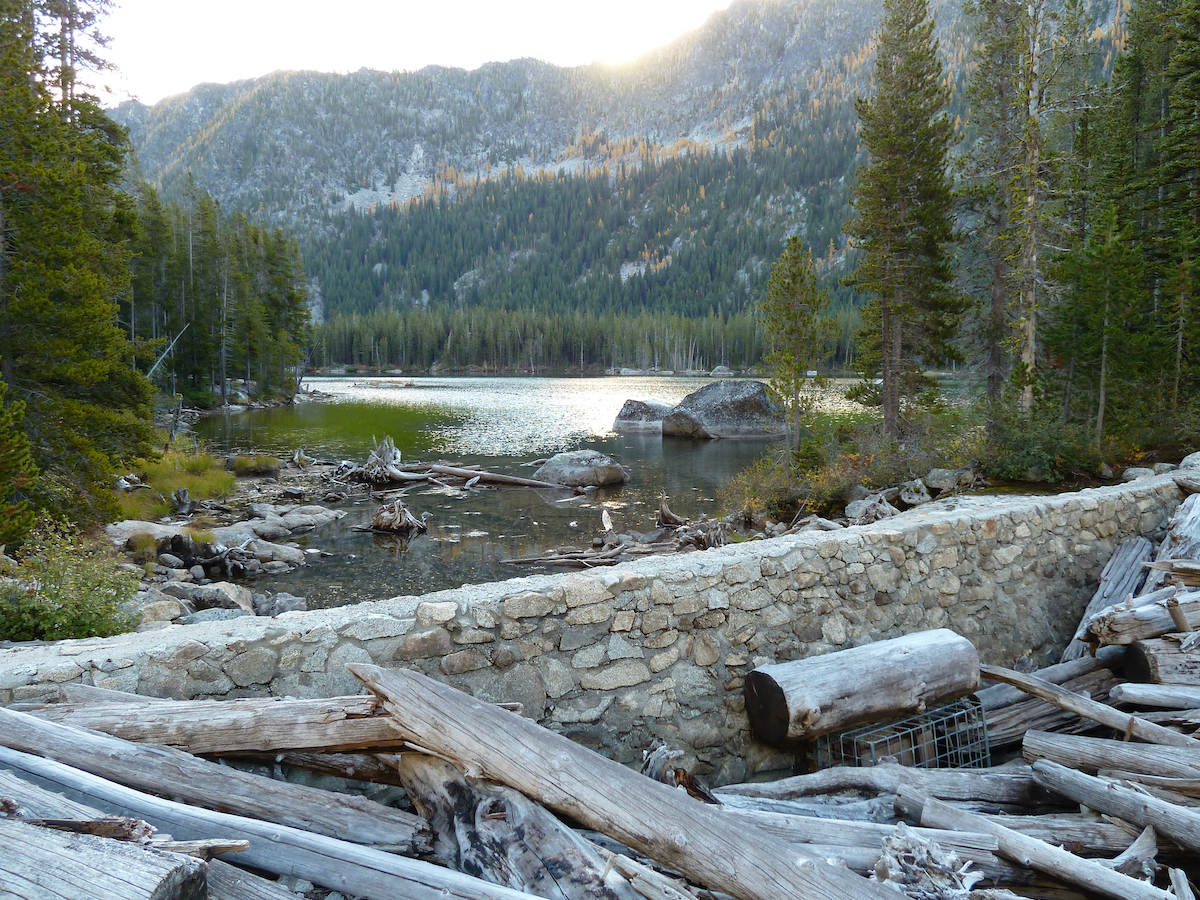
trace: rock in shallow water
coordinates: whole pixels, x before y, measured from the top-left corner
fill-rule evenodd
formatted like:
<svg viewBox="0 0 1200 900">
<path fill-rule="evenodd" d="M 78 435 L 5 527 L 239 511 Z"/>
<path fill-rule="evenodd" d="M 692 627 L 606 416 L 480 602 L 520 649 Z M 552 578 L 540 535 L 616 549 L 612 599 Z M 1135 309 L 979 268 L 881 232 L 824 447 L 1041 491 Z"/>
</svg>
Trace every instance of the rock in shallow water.
<svg viewBox="0 0 1200 900">
<path fill-rule="evenodd" d="M 663 418 L 674 409 L 673 405 L 665 401 L 627 399 L 619 412 L 613 425 L 613 431 L 620 433 L 661 432 Z"/>
<path fill-rule="evenodd" d="M 662 429 L 664 435 L 703 438 L 766 438 L 782 436 L 784 428 L 784 418 L 781 410 L 770 401 L 763 382 L 723 380 L 705 386 L 689 395 L 670 413 L 663 418 Z"/>
<path fill-rule="evenodd" d="M 570 486 L 596 486 L 625 483 L 630 478 L 623 468 L 612 458 L 593 450 L 581 450 L 557 454 L 541 466 L 534 474 L 533 478 L 539 481 Z"/>
</svg>

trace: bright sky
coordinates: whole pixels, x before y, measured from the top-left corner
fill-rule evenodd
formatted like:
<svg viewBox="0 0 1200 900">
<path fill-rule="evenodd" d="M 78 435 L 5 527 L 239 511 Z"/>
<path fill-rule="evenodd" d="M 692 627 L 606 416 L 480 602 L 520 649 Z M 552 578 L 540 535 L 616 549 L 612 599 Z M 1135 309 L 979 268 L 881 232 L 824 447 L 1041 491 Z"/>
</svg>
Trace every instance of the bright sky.
<svg viewBox="0 0 1200 900">
<path fill-rule="evenodd" d="M 229 0 L 118 0 L 101 29 L 113 39 L 106 55 L 120 70 L 100 76 L 100 86 L 110 86 L 113 93 L 101 92 L 110 103 L 134 97 L 150 104 L 204 82 L 222 83 L 260 76 L 284 68 L 348 73 L 364 67 L 382 70 L 416 70 L 431 64 L 475 68 L 486 62 L 532 57 L 569 67 L 594 61 L 623 62 L 701 25 L 714 10 L 727 8 L 731 0 L 601 0 L 595 4 L 574 0 L 439 0 Z"/>
</svg>

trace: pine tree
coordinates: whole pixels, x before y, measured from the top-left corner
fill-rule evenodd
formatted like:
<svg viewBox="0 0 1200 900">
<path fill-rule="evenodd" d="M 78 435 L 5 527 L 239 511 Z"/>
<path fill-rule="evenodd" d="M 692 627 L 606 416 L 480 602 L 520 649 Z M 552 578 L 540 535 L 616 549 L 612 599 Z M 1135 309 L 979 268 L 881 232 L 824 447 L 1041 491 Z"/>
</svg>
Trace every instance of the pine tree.
<svg viewBox="0 0 1200 900">
<path fill-rule="evenodd" d="M 7 386 L 0 380 L 0 551 L 6 545 L 11 547 L 22 539 L 32 527 L 35 519 L 28 497 L 37 477 L 37 470 L 32 458 L 28 440 L 20 429 L 25 406 L 21 403 L 4 404 Z"/>
<path fill-rule="evenodd" d="M 942 68 L 932 36 L 934 23 L 925 0 L 884 0 L 885 18 L 876 54 L 874 97 L 855 101 L 861 125 L 860 139 L 868 154 L 867 163 L 859 169 L 854 194 L 855 217 L 844 229 L 857 240 L 864 254 L 847 283 L 870 296 L 877 323 L 885 432 L 894 439 L 901 435 L 901 399 L 915 394 L 918 357 L 943 355 L 964 303 L 950 288 L 953 271 L 950 249 L 954 238 L 951 214 L 952 194 L 946 168 L 953 127 L 945 112 L 950 93 L 942 81 Z"/>
<path fill-rule="evenodd" d="M 784 251 L 774 265 L 761 306 L 766 334 L 773 350 L 765 360 L 771 368 L 771 388 L 780 397 L 791 421 L 792 449 L 798 449 L 800 425 L 803 412 L 803 392 L 809 380 L 807 376 L 826 356 L 826 345 L 833 335 L 832 321 L 828 317 L 829 294 L 818 282 L 811 251 L 804 248 L 798 236 L 792 235 L 786 242 Z"/>
</svg>

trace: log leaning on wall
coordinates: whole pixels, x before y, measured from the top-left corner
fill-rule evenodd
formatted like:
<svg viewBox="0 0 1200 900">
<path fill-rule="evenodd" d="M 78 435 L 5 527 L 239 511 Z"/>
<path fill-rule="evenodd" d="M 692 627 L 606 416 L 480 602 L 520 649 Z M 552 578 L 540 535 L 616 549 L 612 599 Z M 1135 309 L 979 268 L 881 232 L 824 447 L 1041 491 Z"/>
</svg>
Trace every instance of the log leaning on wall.
<svg viewBox="0 0 1200 900">
<path fill-rule="evenodd" d="M 745 684 L 746 709 L 752 731 L 762 742 L 783 747 L 851 726 L 924 711 L 928 705 L 969 694 L 979 686 L 979 659 L 972 642 L 947 629 L 936 629 L 807 659 L 759 667 L 748 674 Z"/>
</svg>

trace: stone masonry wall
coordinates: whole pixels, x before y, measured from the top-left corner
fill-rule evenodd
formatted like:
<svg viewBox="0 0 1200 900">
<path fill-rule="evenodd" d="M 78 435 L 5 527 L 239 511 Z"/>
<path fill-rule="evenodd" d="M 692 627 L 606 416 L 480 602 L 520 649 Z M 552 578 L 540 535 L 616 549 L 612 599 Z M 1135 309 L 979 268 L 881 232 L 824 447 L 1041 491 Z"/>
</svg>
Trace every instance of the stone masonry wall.
<svg viewBox="0 0 1200 900">
<path fill-rule="evenodd" d="M 656 737 L 688 745 L 718 784 L 791 764 L 791 758 L 756 743 L 749 734 L 743 707 L 742 678 L 755 666 L 810 656 L 924 629 L 948 627 L 974 641 L 984 661 L 1011 662 L 1024 656 L 1041 665 L 1057 659 L 1114 547 L 1130 535 L 1160 536 L 1182 495 L 1168 476 L 1049 497 L 970 497 L 934 503 L 873 525 L 750 542 L 701 553 L 657 557 L 577 574 L 537 576 L 334 609 L 166 628 L 103 639 L 0 647 L 0 704 L 37 699 L 72 681 L 160 697 L 334 696 L 361 692 L 344 664 L 358 661 L 417 668 L 486 700 L 520 700 L 527 716 L 628 763 Z"/>
</svg>

